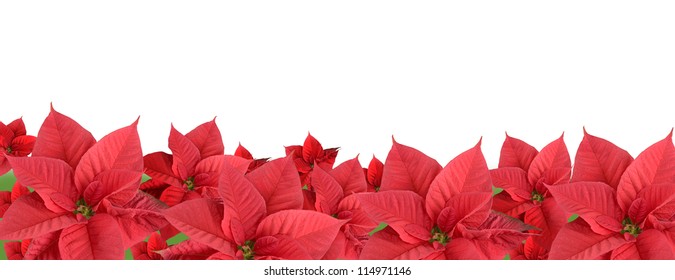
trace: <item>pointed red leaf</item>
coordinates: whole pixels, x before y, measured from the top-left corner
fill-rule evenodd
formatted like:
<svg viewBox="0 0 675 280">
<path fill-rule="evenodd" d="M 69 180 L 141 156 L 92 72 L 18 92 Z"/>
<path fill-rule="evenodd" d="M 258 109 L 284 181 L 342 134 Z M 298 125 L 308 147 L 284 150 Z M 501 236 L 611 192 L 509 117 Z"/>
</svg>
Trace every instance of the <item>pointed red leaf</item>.
<svg viewBox="0 0 675 280">
<path fill-rule="evenodd" d="M 454 196 L 460 193 L 475 192 L 483 192 L 492 194 L 492 185 L 489 171 L 486 163 L 480 148 L 481 141 L 477 145 L 459 155 L 448 163 L 433 181 L 426 196 L 426 210 L 432 220 L 436 220 L 438 215 L 442 209 L 446 207 L 446 203 Z"/>
<path fill-rule="evenodd" d="M 181 180 L 185 180 L 194 174 L 195 167 L 201 158 L 200 152 L 196 145 L 185 136 L 176 130 L 172 124 L 169 139 L 169 147 L 173 154 L 172 168 L 173 174 L 178 175 Z"/>
<path fill-rule="evenodd" d="M 571 182 L 590 181 L 604 182 L 616 189 L 618 185 L 622 175 L 628 166 L 632 163 L 633 159 L 629 153 L 610 142 L 604 139 L 590 135 L 584 130 L 584 137 L 576 153 L 574 169 Z"/>
<path fill-rule="evenodd" d="M 561 229 L 552 245 L 549 255 L 549 259 L 556 259 L 560 260 L 565 259 L 590 260 L 599 258 L 617 248 L 621 246 L 627 242 L 622 235 L 618 233 L 614 233 L 607 235 L 596 234 L 591 228 L 581 220 L 577 220 L 567 224 Z"/>
<path fill-rule="evenodd" d="M 530 145 L 519 139 L 511 137 L 506 133 L 506 138 L 502 146 L 498 168 L 507 167 L 516 167 L 526 171 L 528 170 L 533 160 L 538 153 L 536 149 Z"/>
<path fill-rule="evenodd" d="M 413 191 L 423 197 L 425 197 L 433 180 L 442 168 L 435 160 L 429 157 L 418 150 L 398 143 L 394 139 L 392 147 L 386 159 L 382 176 L 382 185 L 380 190 L 384 191 L 395 190 L 406 190 Z"/>
<path fill-rule="evenodd" d="M 75 203 L 79 198 L 79 194 L 73 183 L 73 172 L 70 166 L 62 160 L 42 157 L 19 158 L 9 157 L 8 159 L 12 165 L 18 182 L 24 185 L 31 186 L 40 196 L 45 202 L 45 206 L 49 209 L 55 212 L 59 212 L 72 209 L 65 209 L 58 203 L 52 201 L 51 196 L 55 193 L 65 196 L 65 199 Z"/>
<path fill-rule="evenodd" d="M 359 201 L 362 209 L 376 222 L 385 222 L 400 235 L 402 240 L 409 243 L 416 243 L 420 239 L 405 231 L 405 226 L 409 224 L 415 224 L 427 229 L 430 233 L 432 226 L 432 222 L 424 211 L 424 202 L 422 198 L 414 192 L 408 191 L 383 191 L 385 192 L 353 194 Z"/>
<path fill-rule="evenodd" d="M 137 130 L 137 121 L 131 125 L 117 130 L 104 137 L 84 154 L 79 164 L 75 170 L 75 182 L 80 194 L 82 193 L 88 184 L 94 181 L 96 176 L 104 171 L 115 169 L 124 169 L 139 172 L 143 172 L 143 159 L 140 140 Z"/>
<path fill-rule="evenodd" d="M 617 191 L 617 198 L 620 206 L 623 211 L 628 211 L 631 204 L 637 197 L 641 190 L 653 184 L 666 183 L 675 183 L 675 148 L 672 141 L 672 130 L 671 133 L 664 139 L 656 143 L 644 150 L 626 170 L 622 176 Z"/>
<path fill-rule="evenodd" d="M 353 159 L 344 162 L 333 169 L 330 174 L 337 182 L 341 187 L 343 191 L 343 195 L 346 196 L 355 193 L 365 192 L 367 189 L 367 183 L 363 169 L 359 161 L 358 156 Z M 314 175 L 317 173 L 315 171 Z"/>
<path fill-rule="evenodd" d="M 50 113 L 42 124 L 37 137 L 33 151 L 33 156 L 46 157 L 60 159 L 64 161 L 70 165 L 72 169 L 76 168 L 82 157 L 96 142 L 91 133 L 85 129 L 72 119 L 56 111 L 52 107 Z"/>
<path fill-rule="evenodd" d="M 246 178 L 252 182 L 266 201 L 267 214 L 271 214 L 282 210 L 297 209 L 301 209 L 304 201 L 299 176 L 292 158 L 289 156 L 274 160 L 247 174 Z"/>
<path fill-rule="evenodd" d="M 171 168 L 173 160 L 173 156 L 163 152 L 157 152 L 146 155 L 143 159 L 144 167 L 144 172 L 154 180 L 157 180 L 170 185 L 175 186 L 181 186 L 182 184 L 181 180 L 173 172 Z"/>
<path fill-rule="evenodd" d="M 549 190 L 554 197 L 558 204 L 565 212 L 577 214 L 589 224 L 594 232 L 605 235 L 610 234 L 612 231 L 598 224 L 596 218 L 600 216 L 607 216 L 617 221 L 623 220 L 622 213 L 615 201 L 616 193 L 612 187 L 602 182 L 580 182 L 553 186 L 548 186 Z"/>
<path fill-rule="evenodd" d="M 37 192 L 24 196 L 15 201 L 12 205 L 6 212 L 2 220 L 0 220 L 0 240 L 19 240 L 38 237 L 51 232 L 56 231 L 69 226 L 77 222 L 73 214 L 69 212 L 54 213 L 45 207 Z"/>
<path fill-rule="evenodd" d="M 330 215 L 336 214 L 337 212 L 338 205 L 343 198 L 343 190 L 340 184 L 324 170 L 320 167 L 315 167 L 311 177 L 311 184 L 315 190 L 316 196 L 315 207 L 319 213 L 320 212 Z"/>
<path fill-rule="evenodd" d="M 90 219 L 86 223 L 74 225 L 63 230 L 59 242 L 59 248 L 64 260 L 120 260 L 124 259 L 124 249 L 118 227 L 113 218 L 106 214 L 96 214 Z"/>
<path fill-rule="evenodd" d="M 230 241 L 239 245 L 243 245 L 246 240 L 252 240 L 255 236 L 257 226 L 260 221 L 266 214 L 265 201 L 250 181 L 247 180 L 242 173 L 226 163 L 219 180 L 218 191 L 223 200 L 224 208 L 224 217 L 221 224 L 224 234 Z M 239 234 L 244 235 L 240 238 L 235 238 Z M 237 231 L 233 226 L 238 227 Z"/>
<path fill-rule="evenodd" d="M 234 255 L 234 251 L 233 244 L 228 241 L 221 227 L 221 222 L 223 219 L 223 208 L 214 201 L 207 199 L 195 199 L 184 202 L 164 211 L 165 217 L 171 224 L 191 238 L 229 255 Z"/>
<path fill-rule="evenodd" d="M 314 259 L 320 259 L 328 250 L 339 230 L 346 221 L 336 219 L 328 215 L 316 212 L 303 210 L 287 210 L 272 214 L 265 218 L 258 226 L 257 233 L 257 237 L 272 236 L 279 234 L 290 236 L 300 243 Z"/>
<path fill-rule="evenodd" d="M 389 228 L 385 228 L 385 229 L 376 233 L 366 244 L 360 256 L 361 259 L 368 260 L 417 260 L 424 259 L 432 254 L 436 251 L 428 241 L 418 241 L 412 244 L 402 241 L 397 232 Z"/>
<path fill-rule="evenodd" d="M 305 161 L 309 163 L 313 163 L 324 153 L 323 148 L 319 141 L 315 139 L 312 135 L 308 133 L 308 135 L 305 140 L 302 149 L 302 156 Z"/>
<path fill-rule="evenodd" d="M 234 155 L 246 159 L 252 160 L 254 159 L 251 153 L 244 147 L 243 147 L 240 142 L 236 150 L 235 151 Z"/>
<path fill-rule="evenodd" d="M 528 180 L 533 187 L 549 170 L 556 168 L 571 168 L 571 160 L 566 146 L 563 139 L 564 135 L 550 143 L 542 149 L 532 162 L 528 171 Z"/>
<path fill-rule="evenodd" d="M 194 129 L 185 135 L 198 149 L 202 158 L 205 158 L 216 155 L 224 155 L 224 147 L 220 130 L 219 129 L 214 118 L 213 120 L 202 124 L 198 126 Z"/>
<path fill-rule="evenodd" d="M 376 189 L 379 189 L 382 183 L 382 178 L 383 174 L 384 164 L 378 159 L 373 155 L 373 157 L 370 162 L 367 171 L 367 181 L 369 185 Z"/>
</svg>

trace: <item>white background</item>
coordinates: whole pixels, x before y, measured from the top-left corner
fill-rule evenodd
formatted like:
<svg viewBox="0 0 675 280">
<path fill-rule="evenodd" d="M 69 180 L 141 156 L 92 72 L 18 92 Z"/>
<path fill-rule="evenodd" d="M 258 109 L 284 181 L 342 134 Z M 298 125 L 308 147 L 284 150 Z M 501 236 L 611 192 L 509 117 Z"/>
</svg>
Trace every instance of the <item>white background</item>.
<svg viewBox="0 0 675 280">
<path fill-rule="evenodd" d="M 327 147 L 341 146 L 338 163 L 361 153 L 361 161 L 365 166 L 373 153 L 384 161 L 391 144 L 391 136 L 434 157 L 443 165 L 483 137 L 483 148 L 489 167 L 496 167 L 505 130 L 540 149 L 563 132 L 573 159 L 584 126 L 593 134 L 609 139 L 635 156 L 643 149 L 666 136 L 675 123 L 673 96 L 675 89 L 675 9 L 672 1 L 204 1 L 3 1 L 0 5 L 0 120 L 6 123 L 23 115 L 30 133 L 36 134 L 52 103 L 61 112 L 74 118 L 98 138 L 141 117 L 139 129 L 145 153 L 167 149 L 167 139 L 171 122 L 184 133 L 215 116 L 225 139 L 226 153 L 232 153 L 240 140 L 256 157 L 283 157 L 283 145 L 301 144 L 309 130 Z"/>
<path fill-rule="evenodd" d="M 23 115 L 30 132 L 36 134 L 53 101 L 56 109 L 76 119 L 98 138 L 141 117 L 140 130 L 145 153 L 167 149 L 167 139 L 171 122 L 184 133 L 215 116 L 224 136 L 227 153 L 233 153 L 239 141 L 258 157 L 283 157 L 283 145 L 301 144 L 309 130 L 327 147 L 341 146 L 338 163 L 360 154 L 365 166 L 372 154 L 385 159 L 394 135 L 399 142 L 416 147 L 445 165 L 451 158 L 474 145 L 483 135 L 483 148 L 490 167 L 496 167 L 505 130 L 540 149 L 563 132 L 573 158 L 585 125 L 590 133 L 609 139 L 635 156 L 643 149 L 666 136 L 675 123 L 673 96 L 675 92 L 675 12 L 672 1 L 474 1 L 463 3 L 440 1 L 21 1 L 3 2 L 0 6 L 0 120 L 6 123 Z"/>
</svg>

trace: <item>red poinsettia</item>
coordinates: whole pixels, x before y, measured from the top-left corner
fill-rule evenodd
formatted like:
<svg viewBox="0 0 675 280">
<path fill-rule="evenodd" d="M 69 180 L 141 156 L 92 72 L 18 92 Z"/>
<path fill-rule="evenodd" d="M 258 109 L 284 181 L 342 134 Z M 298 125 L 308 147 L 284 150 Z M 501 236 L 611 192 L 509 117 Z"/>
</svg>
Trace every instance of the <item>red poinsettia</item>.
<svg viewBox="0 0 675 280">
<path fill-rule="evenodd" d="M 364 168 L 364 173 L 366 176 L 368 187 L 368 192 L 375 192 L 379 191 L 382 184 L 382 179 L 384 164 L 374 156 L 373 157 L 369 164 L 368 168 Z"/>
<path fill-rule="evenodd" d="M 24 157 L 28 155 L 32 152 L 35 142 L 35 137 L 27 134 L 24 122 L 23 123 L 22 117 L 6 125 L 0 121 L 0 175 L 7 173 L 11 168 L 9 163 L 6 159 L 7 156 Z"/>
<path fill-rule="evenodd" d="M 269 158 L 254 159 L 254 158 L 250 152 L 244 147 L 240 143 L 235 151 L 234 155 L 252 161 L 249 166 L 248 169 L 247 173 L 252 171 L 258 168 L 263 165 L 269 161 Z"/>
<path fill-rule="evenodd" d="M 562 208 L 569 212 L 578 214 L 581 218 L 564 226 L 553 243 L 550 254 L 550 259 L 675 259 L 672 233 L 675 208 L 675 148 L 672 143 L 672 131 L 666 139 L 660 141 L 646 149 L 633 161 L 628 153 L 609 142 L 585 133 L 576 161 L 575 172 L 579 173 L 572 183 L 547 187 Z"/>
<path fill-rule="evenodd" d="M 92 135 L 73 120 L 57 112 L 53 109 L 43 124 L 38 134 L 32 158 L 7 157 L 20 184 L 32 187 L 35 191 L 16 200 L 9 208 L 0 224 L 0 239 L 15 240 L 32 239 L 24 257 L 37 259 L 42 258 L 85 259 L 123 259 L 125 249 L 142 240 L 151 232 L 167 223 L 158 211 L 164 207 L 161 203 L 138 191 L 142 173 L 142 157 L 141 146 L 136 127 L 137 122 L 113 132 L 96 142 Z"/>
<path fill-rule="evenodd" d="M 499 168 L 489 171 L 495 187 L 505 190 L 494 197 L 493 209 L 513 217 L 521 219 L 526 223 L 542 230 L 540 235 L 530 239 L 546 250 L 550 249 L 551 244 L 561 228 L 567 223 L 567 214 L 560 209 L 554 198 L 547 189 L 547 185 L 552 185 L 568 183 L 570 179 L 571 167 L 570 157 L 562 136 L 546 146 L 539 152 L 533 147 L 518 139 L 511 137 L 507 134 L 500 155 Z"/>
<path fill-rule="evenodd" d="M 142 184 L 141 189 L 149 193 L 155 194 L 159 193 L 158 198 L 169 206 L 175 205 L 183 201 L 204 196 L 215 196 L 215 184 L 208 174 L 218 171 L 217 165 L 222 164 L 224 152 L 221 134 L 214 120 L 200 125 L 186 135 L 181 134 L 172 125 L 168 141 L 172 154 L 168 154 L 164 152 L 157 152 L 146 155 L 143 159 L 144 165 L 144 172 L 152 179 Z"/>
<path fill-rule="evenodd" d="M 225 163 L 218 184 L 218 192 L 221 197 L 222 204 L 206 198 L 187 201 L 165 211 L 165 215 L 170 222 L 193 240 L 218 251 L 207 258 L 210 259 L 319 259 L 324 256 L 341 227 L 346 222 L 322 213 L 303 210 L 284 210 L 268 215 L 266 199 L 255 185 L 245 177 L 244 173 Z M 166 254 L 175 257 L 175 252 L 171 252 Z M 198 251 L 202 251 L 203 247 L 196 246 Z M 190 255 L 189 248 L 182 248 L 187 250 Z"/>
<path fill-rule="evenodd" d="M 315 164 L 327 170 L 333 169 L 332 168 L 338 153 L 339 148 L 332 148 L 324 149 L 318 140 L 315 139 L 312 135 L 308 133 L 303 145 L 294 145 L 285 147 L 286 154 L 287 156 L 292 155 L 297 169 L 300 175 L 302 186 L 306 186 L 311 191 L 311 187 L 310 176 Z"/>
<path fill-rule="evenodd" d="M 362 251 L 361 259 L 502 259 L 510 251 L 518 246 L 529 234 L 522 232 L 532 228 L 520 221 L 502 214 L 491 211 L 492 195 L 490 175 L 479 144 L 453 159 L 430 183 L 425 200 L 416 192 L 405 190 L 382 191 L 377 193 L 357 194 L 363 209 L 377 221 L 387 222 L 388 227 L 372 236 Z M 385 173 L 388 167 L 385 163 Z"/>
</svg>

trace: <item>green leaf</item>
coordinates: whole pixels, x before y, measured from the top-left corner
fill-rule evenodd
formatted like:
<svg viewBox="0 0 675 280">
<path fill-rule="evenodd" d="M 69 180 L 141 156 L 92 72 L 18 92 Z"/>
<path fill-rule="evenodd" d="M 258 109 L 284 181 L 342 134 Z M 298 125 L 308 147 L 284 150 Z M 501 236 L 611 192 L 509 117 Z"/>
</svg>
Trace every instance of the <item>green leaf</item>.
<svg viewBox="0 0 675 280">
<path fill-rule="evenodd" d="M 576 214 L 572 214 L 568 219 L 568 223 L 572 222 L 578 218 L 580 216 Z"/>
<path fill-rule="evenodd" d="M 492 196 L 494 196 L 502 192 L 503 190 L 504 189 L 500 188 L 492 186 L 492 190 L 493 192 Z"/>
<path fill-rule="evenodd" d="M 377 226 L 379 227 L 377 227 L 368 234 L 371 236 L 377 232 L 382 230 L 387 227 L 387 223 L 382 222 Z"/>
</svg>

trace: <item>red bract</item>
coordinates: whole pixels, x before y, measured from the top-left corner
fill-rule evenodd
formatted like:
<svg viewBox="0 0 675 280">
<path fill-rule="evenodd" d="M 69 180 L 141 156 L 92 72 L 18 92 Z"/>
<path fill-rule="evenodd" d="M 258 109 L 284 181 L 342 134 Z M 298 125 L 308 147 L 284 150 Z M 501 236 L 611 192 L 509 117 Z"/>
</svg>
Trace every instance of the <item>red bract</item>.
<svg viewBox="0 0 675 280">
<path fill-rule="evenodd" d="M 35 142 L 35 137 L 33 136 L 26 135 L 26 129 L 23 120 L 20 118 L 6 125 L 0 121 L 0 175 L 7 173 L 11 168 L 9 163 L 6 159 L 7 156 L 24 157 L 28 155 L 32 152 Z"/>
<path fill-rule="evenodd" d="M 567 215 L 560 208 L 545 186 L 568 183 L 570 179 L 571 163 L 567 149 L 562 136 L 546 146 L 538 153 L 535 148 L 518 139 L 511 137 L 507 134 L 501 152 L 499 168 L 491 170 L 490 174 L 495 187 L 503 188 L 504 192 L 497 194 L 494 198 L 493 208 L 498 211 L 517 218 L 523 219 L 525 223 L 541 229 L 541 235 L 530 239 L 544 249 L 549 251 L 552 242 L 560 229 L 567 223 Z"/>
<path fill-rule="evenodd" d="M 158 252 L 163 250 L 168 247 L 166 241 L 159 233 L 153 232 L 150 236 L 147 242 L 143 241 L 131 247 L 131 251 L 134 259 L 137 260 L 163 260 L 164 258 Z"/>
<path fill-rule="evenodd" d="M 364 168 L 364 173 L 366 177 L 368 185 L 368 192 L 375 192 L 379 191 L 382 184 L 382 178 L 383 174 L 384 164 L 374 156 L 373 157 L 369 164 L 368 168 Z"/>
<path fill-rule="evenodd" d="M 248 173 L 258 168 L 268 162 L 269 158 L 255 159 L 254 158 L 250 152 L 244 147 L 240 143 L 235 151 L 234 155 L 251 161 L 248 168 L 247 173 Z"/>
<path fill-rule="evenodd" d="M 74 121 L 52 109 L 39 132 L 32 158 L 8 157 L 19 183 L 32 187 L 35 192 L 17 199 L 9 208 L 0 224 L 0 239 L 17 240 L 32 239 L 24 257 L 36 259 L 42 258 L 85 259 L 123 259 L 124 249 L 142 240 L 150 233 L 166 223 L 159 211 L 164 205 L 138 191 L 142 172 L 142 155 L 140 142 L 136 128 L 136 123 L 113 132 L 103 138 L 97 143 L 87 131 Z"/>
<path fill-rule="evenodd" d="M 492 200 L 491 183 L 489 172 L 480 148 L 480 142 L 475 147 L 461 154 L 447 164 L 430 184 L 425 201 L 418 193 L 411 191 L 387 191 L 357 195 L 363 209 L 377 221 L 387 222 L 388 228 L 373 235 L 364 248 L 361 259 L 501 259 L 511 250 L 516 248 L 529 234 L 522 232 L 532 228 L 517 220 L 490 210 Z M 385 163 L 385 173 L 388 167 Z"/>
<path fill-rule="evenodd" d="M 626 166 L 630 159 L 627 153 L 609 142 L 586 134 L 583 144 L 595 147 L 593 151 L 597 160 L 585 163 L 588 170 L 595 170 L 595 175 L 586 177 L 590 180 L 548 187 L 562 208 L 572 213 L 577 213 L 582 219 L 566 225 L 560 232 L 553 244 L 550 254 L 550 259 L 675 259 L 675 251 L 672 245 L 673 214 L 675 210 L 675 148 L 672 143 L 672 131 L 666 139 L 660 141 L 643 151 L 630 165 Z M 621 174 L 620 179 L 616 180 L 617 174 L 598 171 L 601 170 L 612 170 Z"/>
<path fill-rule="evenodd" d="M 268 215 L 265 199 L 254 185 L 238 170 L 225 163 L 219 180 L 218 191 L 223 203 L 221 204 L 209 199 L 200 199 L 190 200 L 166 210 L 165 215 L 172 224 L 194 240 L 217 251 L 208 259 L 319 259 L 324 256 L 339 230 L 345 222 L 321 213 L 301 210 L 284 210 Z M 188 255 L 192 254 L 191 250 L 205 251 L 203 246 L 192 246 L 188 248 L 180 248 Z M 172 257 L 177 257 L 175 252 L 171 252 Z"/>
<path fill-rule="evenodd" d="M 416 149 L 398 143 L 392 138 L 393 144 L 385 162 L 382 174 L 380 191 L 401 190 L 408 190 L 416 193 L 422 197 L 426 197 L 429 188 L 432 182 L 442 169 L 441 165 L 431 158 Z"/>
<path fill-rule="evenodd" d="M 302 186 L 306 186 L 311 190 L 310 176 L 315 164 L 327 170 L 333 169 L 332 168 L 338 153 L 339 148 L 332 148 L 324 149 L 318 140 L 315 139 L 312 135 L 308 133 L 303 145 L 294 145 L 285 147 L 286 154 L 287 156 L 292 155 L 297 169 L 300 175 Z"/>
</svg>

